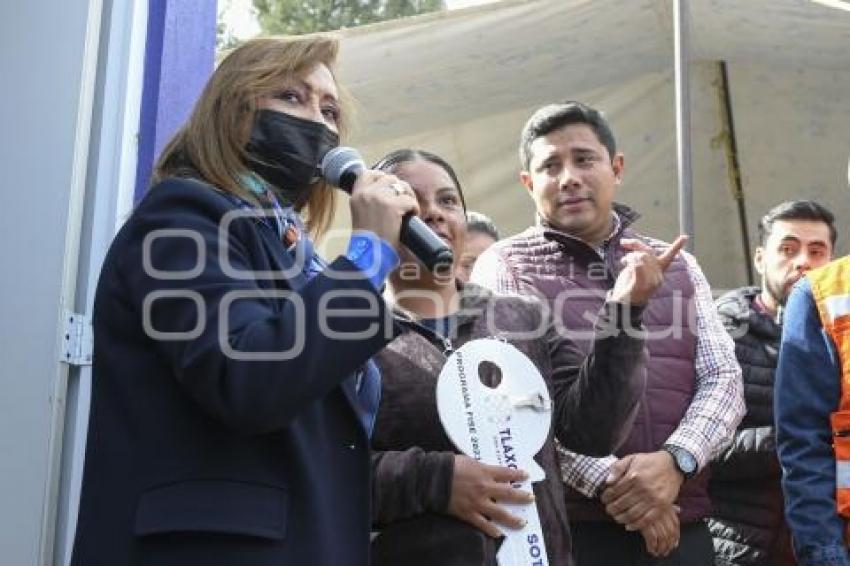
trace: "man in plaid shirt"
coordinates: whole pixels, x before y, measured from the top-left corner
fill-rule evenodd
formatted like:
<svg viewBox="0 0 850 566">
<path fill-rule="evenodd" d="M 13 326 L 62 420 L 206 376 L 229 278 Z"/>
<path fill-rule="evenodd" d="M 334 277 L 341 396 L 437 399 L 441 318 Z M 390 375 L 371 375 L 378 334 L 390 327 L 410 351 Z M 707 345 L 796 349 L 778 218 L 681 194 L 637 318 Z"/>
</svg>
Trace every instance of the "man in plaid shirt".
<svg viewBox="0 0 850 566">
<path fill-rule="evenodd" d="M 622 331 L 646 333 L 649 358 L 646 394 L 630 435 L 614 454 L 600 459 L 561 450 L 562 478 L 570 489 L 567 500 L 577 566 L 597 565 L 664 564 L 713 565 L 713 543 L 703 520 L 709 509 L 706 464 L 728 444 L 744 413 L 741 373 L 733 345 L 715 310 L 709 285 L 694 257 L 681 251 L 666 271 L 659 289 L 644 303 L 624 303 Z M 527 122 L 520 138 L 521 180 L 537 206 L 537 225 L 498 243 L 480 256 L 470 280 L 496 291 L 539 295 L 551 308 L 562 335 L 588 351 L 595 317 L 623 269 L 654 262 L 669 245 L 631 230 L 638 214 L 612 199 L 623 177 L 624 163 L 609 125 L 597 110 L 575 101 L 541 107 Z"/>
</svg>

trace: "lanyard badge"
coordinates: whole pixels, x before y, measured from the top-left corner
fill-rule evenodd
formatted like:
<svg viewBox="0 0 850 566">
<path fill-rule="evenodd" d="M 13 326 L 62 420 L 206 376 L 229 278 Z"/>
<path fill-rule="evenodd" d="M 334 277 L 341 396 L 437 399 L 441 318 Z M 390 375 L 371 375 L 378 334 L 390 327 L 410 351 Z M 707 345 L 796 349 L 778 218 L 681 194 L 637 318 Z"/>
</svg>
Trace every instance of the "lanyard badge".
<svg viewBox="0 0 850 566">
<path fill-rule="evenodd" d="M 437 384 L 436 398 L 439 416 L 447 435 L 459 450 L 482 463 L 526 470 L 529 476 L 528 480 L 513 483 L 514 488 L 531 489 L 531 484 L 545 479 L 545 472 L 533 459 L 548 437 L 551 424 L 552 410 L 549 392 L 545 382 L 534 364 L 514 346 L 495 339 L 479 339 L 468 342 L 451 354 L 441 372 Z M 536 503 L 523 504 L 503 504 L 511 513 L 527 521 L 522 529 L 503 528 L 505 539 L 497 555 L 498 566 L 548 566 L 548 560 Z M 479 366 L 485 362 L 495 365 L 501 371 L 501 381 L 494 389 L 484 384 L 479 377 Z"/>
</svg>

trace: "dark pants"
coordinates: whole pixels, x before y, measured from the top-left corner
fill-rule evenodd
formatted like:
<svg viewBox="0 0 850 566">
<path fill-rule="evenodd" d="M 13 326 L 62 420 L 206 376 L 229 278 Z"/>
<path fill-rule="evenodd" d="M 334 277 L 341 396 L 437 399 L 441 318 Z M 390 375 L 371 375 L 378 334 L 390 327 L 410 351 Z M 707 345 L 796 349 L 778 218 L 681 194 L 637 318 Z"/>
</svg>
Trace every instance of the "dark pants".
<svg viewBox="0 0 850 566">
<path fill-rule="evenodd" d="M 571 524 L 573 550 L 576 566 L 714 566 L 714 555 L 712 539 L 706 524 L 702 521 L 681 526 L 680 542 L 678 548 L 665 558 L 655 558 L 648 553 L 642 535 L 638 532 L 628 532 L 619 524 L 604 522 L 576 522 Z"/>
</svg>

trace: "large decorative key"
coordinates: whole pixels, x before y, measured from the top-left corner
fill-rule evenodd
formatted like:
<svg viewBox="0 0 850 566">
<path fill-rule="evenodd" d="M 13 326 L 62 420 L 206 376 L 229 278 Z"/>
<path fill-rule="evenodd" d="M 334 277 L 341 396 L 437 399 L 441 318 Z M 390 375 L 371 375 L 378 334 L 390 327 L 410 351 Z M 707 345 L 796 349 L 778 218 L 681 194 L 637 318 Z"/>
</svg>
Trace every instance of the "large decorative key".
<svg viewBox="0 0 850 566">
<path fill-rule="evenodd" d="M 459 450 L 483 463 L 521 469 L 528 473 L 528 479 L 513 485 L 531 492 L 531 484 L 545 479 L 545 472 L 532 458 L 544 444 L 549 432 L 552 415 L 551 402 L 547 386 L 534 364 L 521 352 L 511 345 L 497 339 L 478 339 L 467 343 L 452 353 L 440 374 L 436 394 L 439 417 L 449 437 Z M 522 505 L 504 504 L 510 512 L 526 521 L 524 528 L 516 529 L 502 526 L 505 537 L 497 556 L 499 566 L 548 566 L 548 560 L 536 503 Z M 490 387 L 481 381 L 478 367 L 496 365 L 502 378 L 496 387 Z"/>
</svg>

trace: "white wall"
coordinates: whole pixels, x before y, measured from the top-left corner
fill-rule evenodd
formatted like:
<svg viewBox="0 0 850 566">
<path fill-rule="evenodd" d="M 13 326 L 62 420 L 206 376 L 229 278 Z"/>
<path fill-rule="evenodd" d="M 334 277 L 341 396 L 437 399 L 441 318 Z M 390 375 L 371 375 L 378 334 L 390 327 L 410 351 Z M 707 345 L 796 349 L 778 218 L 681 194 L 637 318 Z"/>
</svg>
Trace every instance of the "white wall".
<svg viewBox="0 0 850 566">
<path fill-rule="evenodd" d="M 0 546 L 3 564 L 25 565 L 47 562 L 51 556 L 67 368 L 58 362 L 62 312 L 73 299 L 81 209 L 84 186 L 101 2 L 97 0 L 32 0 L 4 9 L 0 24 L 0 76 L 4 77 L 0 105 L 0 186 L 0 261 L 3 271 L 0 293 L 0 496 Z"/>
</svg>

